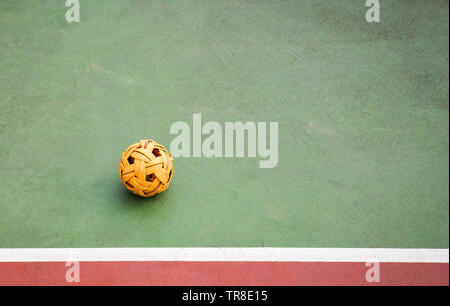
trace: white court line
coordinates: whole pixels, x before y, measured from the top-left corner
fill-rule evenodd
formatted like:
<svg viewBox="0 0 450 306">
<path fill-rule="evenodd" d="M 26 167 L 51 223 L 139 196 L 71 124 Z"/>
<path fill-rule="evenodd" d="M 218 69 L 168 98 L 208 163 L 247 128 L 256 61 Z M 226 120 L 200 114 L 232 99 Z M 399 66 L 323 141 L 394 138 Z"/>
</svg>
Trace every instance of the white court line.
<svg viewBox="0 0 450 306">
<path fill-rule="evenodd" d="M 426 249 L 366 248 L 276 248 L 262 247 L 260 248 L 6 248 L 0 249 L 0 262 L 41 262 L 84 261 L 239 261 L 316 262 L 369 262 L 375 260 L 381 262 L 408 262 L 431 263 L 449 263 L 449 249 Z"/>
</svg>

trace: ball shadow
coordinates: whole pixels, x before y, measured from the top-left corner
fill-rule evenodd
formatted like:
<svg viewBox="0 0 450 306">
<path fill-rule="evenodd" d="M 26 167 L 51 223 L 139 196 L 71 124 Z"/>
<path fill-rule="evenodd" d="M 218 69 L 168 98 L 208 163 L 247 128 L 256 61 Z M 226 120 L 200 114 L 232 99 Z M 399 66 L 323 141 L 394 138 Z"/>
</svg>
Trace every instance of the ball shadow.
<svg viewBox="0 0 450 306">
<path fill-rule="evenodd" d="M 119 181 L 114 187 L 115 192 L 115 196 L 116 196 L 120 203 L 125 203 L 125 205 L 135 206 L 136 205 L 147 205 L 151 203 L 155 203 L 161 196 L 160 194 L 157 194 L 151 197 L 142 197 L 138 195 L 133 193 L 124 187 L 124 185 Z"/>
</svg>

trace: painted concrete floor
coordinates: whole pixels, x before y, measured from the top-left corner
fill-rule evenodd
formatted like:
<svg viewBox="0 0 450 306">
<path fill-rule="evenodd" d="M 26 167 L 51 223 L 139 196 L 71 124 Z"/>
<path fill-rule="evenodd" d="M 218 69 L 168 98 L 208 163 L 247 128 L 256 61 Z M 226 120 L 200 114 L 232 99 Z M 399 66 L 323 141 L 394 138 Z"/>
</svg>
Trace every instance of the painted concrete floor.
<svg viewBox="0 0 450 306">
<path fill-rule="evenodd" d="M 381 23 L 366 23 L 364 1 L 139 1 L 81 1 L 81 23 L 66 23 L 64 1 L 20 1 L 2 0 L 0 4 L 0 157 L 2 164 L 0 183 L 0 248 L 25 247 L 260 247 L 342 247 L 449 248 L 449 161 L 448 66 L 449 44 L 448 1 L 389 1 L 381 3 Z M 175 158 L 174 179 L 167 191 L 151 199 L 140 199 L 126 191 L 118 176 L 118 163 L 122 152 L 130 144 L 145 138 L 152 138 L 168 147 L 174 136 L 169 134 L 170 125 L 178 120 L 192 124 L 193 113 L 201 113 L 203 121 L 279 122 L 279 163 L 274 169 L 259 169 L 257 158 Z"/>
</svg>

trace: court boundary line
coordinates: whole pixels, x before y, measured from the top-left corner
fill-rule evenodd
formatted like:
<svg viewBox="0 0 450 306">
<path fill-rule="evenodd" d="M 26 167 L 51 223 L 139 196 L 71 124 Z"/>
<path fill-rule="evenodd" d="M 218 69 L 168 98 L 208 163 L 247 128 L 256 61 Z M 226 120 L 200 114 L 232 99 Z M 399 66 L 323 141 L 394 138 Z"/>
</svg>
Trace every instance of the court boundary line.
<svg viewBox="0 0 450 306">
<path fill-rule="evenodd" d="M 244 248 L 223 248 L 208 247 L 204 248 L 0 248 L 0 262 L 51 262 L 84 261 L 94 262 L 109 261 L 189 261 L 210 262 L 219 261 L 278 262 L 388 262 L 421 263 L 449 263 L 449 249 L 401 248 L 278 248 L 266 247 Z"/>
</svg>

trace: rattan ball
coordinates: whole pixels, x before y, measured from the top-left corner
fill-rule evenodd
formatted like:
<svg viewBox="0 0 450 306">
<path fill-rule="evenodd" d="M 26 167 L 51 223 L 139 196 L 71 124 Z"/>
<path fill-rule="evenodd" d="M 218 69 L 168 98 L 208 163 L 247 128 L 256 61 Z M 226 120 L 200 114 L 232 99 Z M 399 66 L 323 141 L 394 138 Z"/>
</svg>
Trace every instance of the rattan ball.
<svg viewBox="0 0 450 306">
<path fill-rule="evenodd" d="M 150 197 L 167 189 L 173 176 L 173 158 L 166 148 L 153 140 L 143 140 L 132 145 L 126 149 L 122 156 L 119 166 L 119 174 L 122 181 L 126 188 L 137 195 L 144 197 Z"/>
</svg>

